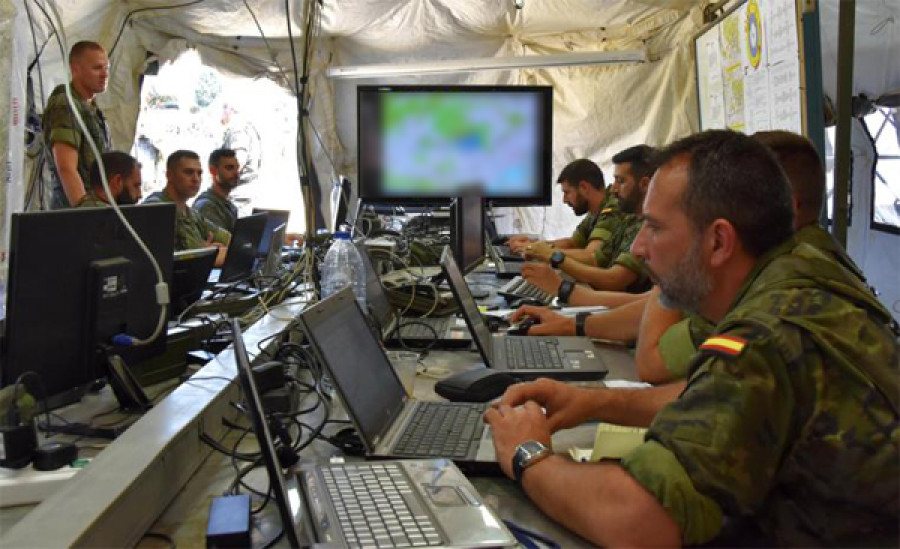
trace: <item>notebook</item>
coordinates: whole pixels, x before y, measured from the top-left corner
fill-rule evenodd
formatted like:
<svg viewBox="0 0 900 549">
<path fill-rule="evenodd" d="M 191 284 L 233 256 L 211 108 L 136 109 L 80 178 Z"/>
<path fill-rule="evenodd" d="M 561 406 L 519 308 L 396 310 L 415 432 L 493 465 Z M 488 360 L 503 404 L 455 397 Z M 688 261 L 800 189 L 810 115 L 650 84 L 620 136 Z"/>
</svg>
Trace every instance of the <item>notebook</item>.
<svg viewBox="0 0 900 549">
<path fill-rule="evenodd" d="M 176 317 L 188 307 L 201 298 L 214 264 L 218 251 L 217 247 L 201 248 L 174 252 L 172 287 L 170 300 L 171 306 L 171 317 Z"/>
<path fill-rule="evenodd" d="M 283 224 L 287 225 L 291 211 L 287 210 L 281 210 L 253 208 L 252 213 L 254 215 L 262 214 L 266 216 L 266 225 L 256 253 L 258 257 L 265 257 L 268 253 L 270 249 L 273 235 L 276 228 Z M 283 237 L 279 242 L 280 246 L 284 241 Z"/>
<path fill-rule="evenodd" d="M 500 246 L 492 245 L 486 233 L 486 243 L 485 247 L 488 253 L 488 257 L 494 264 L 496 271 L 496 276 L 501 279 L 518 277 L 520 275 L 525 261 L 523 257 L 512 254 L 507 246 Z"/>
<path fill-rule="evenodd" d="M 492 334 L 480 313 L 477 305 L 449 249 L 445 247 L 441 257 L 441 265 L 453 293 L 459 303 L 461 311 L 486 366 L 504 371 L 522 379 L 534 379 L 540 377 L 547 377 L 560 380 L 595 380 L 603 378 L 608 370 L 589 339 L 578 337 L 556 337 L 512 336 L 504 334 Z"/>
<path fill-rule="evenodd" d="M 267 221 L 267 217 L 261 214 L 238 218 L 235 223 L 227 251 L 224 263 L 221 269 L 214 269 L 208 281 L 212 283 L 231 283 L 249 278 L 253 272 L 257 254 L 258 247 L 263 235 Z"/>
<path fill-rule="evenodd" d="M 272 233 L 269 244 L 269 249 L 262 261 L 259 270 L 263 276 L 272 277 L 276 277 L 279 273 L 281 269 L 282 259 L 282 245 L 284 241 L 286 230 L 286 224 L 280 224 Z"/>
<path fill-rule="evenodd" d="M 388 358 L 369 326 L 350 289 L 345 289 L 305 310 L 298 318 L 316 356 L 327 372 L 364 444 L 368 457 L 448 457 L 468 471 L 498 472 L 493 444 L 482 418 L 487 403 L 426 402 L 409 399 Z"/>
<path fill-rule="evenodd" d="M 370 316 L 376 324 L 386 345 L 391 346 L 406 344 L 413 347 L 432 345 L 437 348 L 457 348 L 468 347 L 472 341 L 468 328 L 462 320 L 455 316 L 436 318 L 429 317 L 412 319 L 414 323 L 402 319 L 390 302 L 371 261 L 370 257 L 364 244 L 356 244 L 366 270 L 366 300 Z M 398 323 L 400 326 L 398 335 L 397 331 Z"/>
<path fill-rule="evenodd" d="M 237 321 L 231 321 L 239 378 L 287 540 L 291 547 L 307 547 L 316 544 L 338 547 L 513 547 L 516 541 L 453 462 L 445 459 L 350 463 L 310 464 L 302 466 L 298 474 L 288 482 L 278 461 L 274 442 L 266 420 Z"/>
</svg>

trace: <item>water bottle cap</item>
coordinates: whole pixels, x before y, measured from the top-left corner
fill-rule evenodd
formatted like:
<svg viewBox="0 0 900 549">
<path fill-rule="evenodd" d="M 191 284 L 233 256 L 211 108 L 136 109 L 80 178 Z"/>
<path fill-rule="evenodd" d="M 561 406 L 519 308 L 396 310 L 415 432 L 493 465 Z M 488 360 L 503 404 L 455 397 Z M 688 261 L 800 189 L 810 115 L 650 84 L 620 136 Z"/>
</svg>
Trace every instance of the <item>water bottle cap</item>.
<svg viewBox="0 0 900 549">
<path fill-rule="evenodd" d="M 350 233 L 345 231 L 341 231 L 333 233 L 333 238 L 337 240 L 350 240 Z"/>
</svg>

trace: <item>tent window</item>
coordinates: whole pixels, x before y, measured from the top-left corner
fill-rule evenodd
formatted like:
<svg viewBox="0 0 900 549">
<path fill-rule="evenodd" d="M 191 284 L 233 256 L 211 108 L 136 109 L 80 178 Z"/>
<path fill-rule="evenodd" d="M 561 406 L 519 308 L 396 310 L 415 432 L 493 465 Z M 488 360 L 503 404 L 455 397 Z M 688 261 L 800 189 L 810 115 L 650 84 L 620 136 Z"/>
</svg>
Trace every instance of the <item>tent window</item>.
<svg viewBox="0 0 900 549">
<path fill-rule="evenodd" d="M 898 108 L 878 107 L 875 111 L 864 118 L 865 125 L 873 141 L 876 154 L 876 160 L 874 171 L 871 228 L 900 234 L 900 125 L 898 125 Z"/>
<path fill-rule="evenodd" d="M 201 192 L 211 185 L 211 176 L 207 170 L 207 160 L 211 151 L 221 147 L 234 149 L 242 166 L 241 184 L 231 194 L 237 205 L 241 216 L 251 213 L 252 208 L 291 209 L 289 231 L 304 232 L 304 213 L 295 153 L 296 103 L 291 94 L 267 78 L 252 79 L 224 73 L 203 64 L 197 50 L 188 50 L 175 60 L 160 67 L 158 74 L 145 76 L 141 91 L 141 106 L 133 152 L 142 165 L 145 196 L 165 186 L 165 160 L 174 150 L 187 149 L 197 152 L 204 168 Z"/>
<path fill-rule="evenodd" d="M 833 218 L 834 202 L 833 198 L 834 192 L 834 181 L 835 159 L 836 126 L 831 126 L 825 128 L 825 140 L 826 156 L 825 160 L 826 168 L 826 225 L 831 226 Z M 848 193 L 848 213 L 847 226 L 852 225 L 853 217 L 853 182 L 851 177 Z M 851 155 L 851 174 L 852 172 L 853 158 Z"/>
</svg>

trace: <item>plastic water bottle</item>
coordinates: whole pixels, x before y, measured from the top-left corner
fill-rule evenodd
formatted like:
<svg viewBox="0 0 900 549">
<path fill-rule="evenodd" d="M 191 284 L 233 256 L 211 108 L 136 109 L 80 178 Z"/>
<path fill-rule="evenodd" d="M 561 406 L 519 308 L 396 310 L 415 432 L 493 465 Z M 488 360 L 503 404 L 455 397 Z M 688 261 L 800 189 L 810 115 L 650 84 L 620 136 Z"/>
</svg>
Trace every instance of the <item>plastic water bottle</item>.
<svg viewBox="0 0 900 549">
<path fill-rule="evenodd" d="M 342 196 L 342 181 L 341 177 L 338 177 L 335 182 L 330 197 L 330 204 L 331 210 L 330 214 L 331 224 L 331 230 L 333 234 L 337 232 L 341 229 L 337 225 L 337 216 Z"/>
<path fill-rule="evenodd" d="M 362 311 L 366 311 L 365 289 L 366 285 L 366 275 L 359 252 L 350 239 L 350 234 L 346 232 L 338 232 L 333 235 L 334 241 L 325 256 L 324 262 L 321 268 L 321 287 L 323 299 L 336 293 L 345 287 L 351 286 Z"/>
</svg>

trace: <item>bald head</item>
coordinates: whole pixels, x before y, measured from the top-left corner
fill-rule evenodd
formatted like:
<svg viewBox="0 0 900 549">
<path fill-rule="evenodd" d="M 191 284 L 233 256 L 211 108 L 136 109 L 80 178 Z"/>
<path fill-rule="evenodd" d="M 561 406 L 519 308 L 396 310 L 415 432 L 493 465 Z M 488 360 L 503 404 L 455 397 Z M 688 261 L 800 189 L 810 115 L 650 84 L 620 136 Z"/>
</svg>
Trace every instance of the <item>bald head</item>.
<svg viewBox="0 0 900 549">
<path fill-rule="evenodd" d="M 818 222 L 825 194 L 825 172 L 822 160 L 811 141 L 804 136 L 786 131 L 763 131 L 755 133 L 752 137 L 769 148 L 783 169 L 791 186 L 795 204 L 795 227 L 798 228 Z"/>
</svg>

